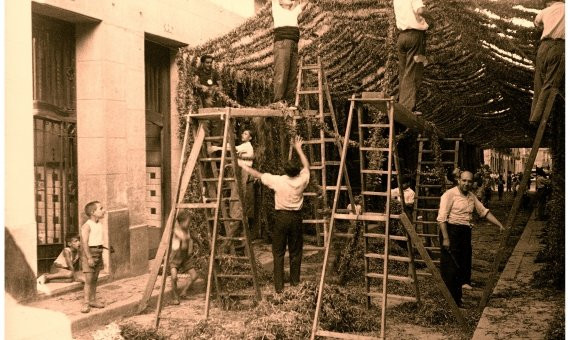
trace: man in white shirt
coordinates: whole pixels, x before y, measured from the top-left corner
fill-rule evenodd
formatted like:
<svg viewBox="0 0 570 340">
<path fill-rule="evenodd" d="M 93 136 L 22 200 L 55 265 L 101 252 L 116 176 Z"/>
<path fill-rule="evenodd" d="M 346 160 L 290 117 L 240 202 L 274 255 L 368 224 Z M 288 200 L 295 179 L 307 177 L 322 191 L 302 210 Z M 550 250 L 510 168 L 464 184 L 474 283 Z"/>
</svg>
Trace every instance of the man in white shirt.
<svg viewBox="0 0 570 340">
<path fill-rule="evenodd" d="M 417 91 L 421 84 L 423 76 L 423 68 L 427 61 L 425 54 L 425 32 L 429 27 L 423 16 L 429 16 L 422 0 L 394 0 L 394 9 L 396 20 L 396 25 L 399 31 L 397 42 L 398 57 L 399 63 L 399 102 L 409 110 L 416 111 L 417 95 Z"/>
<path fill-rule="evenodd" d="M 272 0 L 272 14 L 274 22 L 274 102 L 280 102 L 284 101 L 291 105 L 294 99 L 294 91 L 296 88 L 296 83 L 298 56 L 298 44 L 300 33 L 298 23 L 298 17 L 306 5 L 307 1 L 291 0 Z"/>
<path fill-rule="evenodd" d="M 551 89 L 559 89 L 564 86 L 565 60 L 565 5 L 563 1 L 549 1 L 545 1 L 546 8 L 540 11 L 537 15 L 534 21 L 535 26 L 543 29 L 541 40 L 537 54 L 536 61 L 534 81 L 534 92 L 531 113 L 529 120 L 530 124 L 538 124 L 543 114 Z"/>
<path fill-rule="evenodd" d="M 502 225 L 470 190 L 473 183 L 473 174 L 468 171 L 463 171 L 457 186 L 446 191 L 441 197 L 437 221 L 440 228 L 439 234 L 441 249 L 440 269 L 442 277 L 446 285 L 458 306 L 462 306 L 462 285 L 467 289 L 471 288 L 470 284 L 471 278 L 472 249 L 471 240 L 472 212 L 476 210 L 478 214 L 499 227 L 501 231 L 504 229 Z"/>
<path fill-rule="evenodd" d="M 245 164 L 241 165 L 242 169 L 256 178 L 260 178 L 263 184 L 275 191 L 275 222 L 272 237 L 272 249 L 274 260 L 274 285 L 276 293 L 281 293 L 284 285 L 284 256 L 287 247 L 289 251 L 290 261 L 290 284 L 294 286 L 300 283 L 300 272 L 303 248 L 302 217 L 301 210 L 303 202 L 303 192 L 310 181 L 309 162 L 302 149 L 302 137 L 296 136 L 294 142 L 294 147 L 302 164 L 302 169 L 297 161 L 290 160 L 285 164 L 284 169 L 286 174 L 281 176 L 268 173 L 262 173 Z"/>
</svg>

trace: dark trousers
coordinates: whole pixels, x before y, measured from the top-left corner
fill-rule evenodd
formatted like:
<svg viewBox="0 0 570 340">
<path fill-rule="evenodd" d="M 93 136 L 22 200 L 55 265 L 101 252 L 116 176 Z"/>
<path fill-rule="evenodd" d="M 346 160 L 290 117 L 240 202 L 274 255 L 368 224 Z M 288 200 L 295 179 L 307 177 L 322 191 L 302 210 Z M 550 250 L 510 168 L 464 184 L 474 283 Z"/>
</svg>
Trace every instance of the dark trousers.
<svg viewBox="0 0 570 340">
<path fill-rule="evenodd" d="M 471 239 L 471 229 L 469 226 L 448 224 L 447 228 L 450 244 L 449 250 L 441 247 L 441 256 L 440 269 L 442 277 L 445 283 L 456 303 L 461 307 L 462 289 L 462 285 L 471 283 L 472 250 Z M 443 237 L 440 231 L 439 237 L 441 245 L 443 243 Z"/>
<path fill-rule="evenodd" d="M 541 42 L 537 54 L 534 81 L 534 92 L 531 113 L 529 121 L 537 123 L 541 120 L 546 103 L 552 89 L 558 89 L 562 88 L 564 84 L 565 62 L 565 40 L 552 40 L 548 39 Z"/>
<path fill-rule="evenodd" d="M 292 103 L 295 96 L 297 72 L 298 54 L 298 43 L 292 40 L 286 39 L 284 40 L 274 41 L 274 101 L 286 100 Z"/>
<path fill-rule="evenodd" d="M 302 255 L 303 242 L 302 225 L 302 215 L 300 211 L 296 211 L 276 210 L 276 215 L 274 228 L 272 236 L 272 248 L 274 263 L 274 283 L 276 292 L 282 292 L 284 285 L 284 257 L 286 248 L 288 248 L 290 260 L 290 285 L 298 285 L 300 281 L 300 274 Z"/>
<path fill-rule="evenodd" d="M 415 61 L 414 56 L 425 56 L 425 31 L 415 30 L 406 30 L 400 32 L 398 36 L 397 43 L 399 66 L 399 103 L 410 110 L 414 111 L 417 101 L 417 92 L 421 84 L 423 77 L 423 73 L 424 63 Z"/>
</svg>

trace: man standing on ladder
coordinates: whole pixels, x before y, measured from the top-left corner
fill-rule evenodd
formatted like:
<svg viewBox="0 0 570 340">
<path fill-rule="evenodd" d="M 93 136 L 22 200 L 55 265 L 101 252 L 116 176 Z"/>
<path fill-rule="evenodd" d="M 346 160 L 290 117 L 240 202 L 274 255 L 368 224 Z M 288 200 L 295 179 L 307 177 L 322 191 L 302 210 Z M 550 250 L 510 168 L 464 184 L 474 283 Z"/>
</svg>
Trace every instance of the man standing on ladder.
<svg viewBox="0 0 570 340">
<path fill-rule="evenodd" d="M 446 191 L 441 198 L 437 221 L 440 227 L 441 262 L 440 262 L 442 278 L 459 308 L 462 304 L 462 287 L 470 290 L 472 256 L 471 233 L 473 211 L 476 210 L 478 214 L 499 227 L 502 232 L 504 227 L 494 216 L 477 198 L 470 190 L 473 183 L 473 174 L 468 171 L 463 171 L 457 186 Z"/>
<path fill-rule="evenodd" d="M 531 115 L 529 121 L 532 124 L 538 124 L 543 114 L 551 89 L 559 89 L 564 85 L 565 61 L 565 5 L 563 1 L 557 1 L 545 0 L 546 8 L 540 11 L 537 15 L 534 21 L 535 26 L 543 28 L 541 39 L 536 59 L 534 82 L 534 92 Z"/>
<path fill-rule="evenodd" d="M 288 247 L 290 260 L 290 284 L 294 286 L 300 283 L 300 273 L 303 249 L 302 215 L 301 210 L 303 202 L 303 193 L 309 182 L 310 177 L 309 162 L 302 149 L 303 141 L 301 137 L 296 136 L 294 142 L 295 149 L 302 164 L 302 169 L 298 161 L 290 160 L 286 163 L 284 169 L 286 174 L 281 176 L 268 173 L 261 173 L 244 163 L 240 164 L 244 170 L 256 178 L 260 178 L 262 183 L 275 191 L 275 223 L 272 238 L 272 250 L 274 261 L 274 284 L 276 293 L 282 293 L 284 285 L 284 255 Z"/>
<path fill-rule="evenodd" d="M 417 91 L 421 84 L 423 77 L 423 69 L 427 62 L 425 55 L 426 37 L 425 33 L 429 26 L 424 17 L 429 18 L 428 13 L 422 1 L 423 0 L 394 0 L 394 9 L 396 20 L 396 25 L 399 30 L 397 45 L 399 65 L 399 103 L 411 111 L 415 111 L 417 102 Z"/>
<path fill-rule="evenodd" d="M 283 107 L 293 103 L 296 83 L 298 56 L 298 42 L 300 37 L 300 33 L 298 23 L 298 17 L 306 5 L 307 1 L 291 0 L 272 0 L 272 14 L 274 22 L 274 105 L 280 105 Z"/>
</svg>

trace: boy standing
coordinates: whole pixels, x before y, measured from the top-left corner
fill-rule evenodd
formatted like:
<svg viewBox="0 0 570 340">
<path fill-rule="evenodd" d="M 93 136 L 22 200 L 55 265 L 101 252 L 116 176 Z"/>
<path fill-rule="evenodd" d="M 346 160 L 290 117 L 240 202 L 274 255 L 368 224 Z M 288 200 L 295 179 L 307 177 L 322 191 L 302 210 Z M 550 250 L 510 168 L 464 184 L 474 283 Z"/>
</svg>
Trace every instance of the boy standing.
<svg viewBox="0 0 570 340">
<path fill-rule="evenodd" d="M 99 201 L 92 201 L 87 204 L 84 210 L 89 219 L 81 226 L 81 263 L 83 272 L 85 276 L 84 295 L 84 304 L 81 310 L 82 313 L 89 313 L 91 307 L 98 308 L 104 308 L 104 304 L 96 301 L 96 287 L 99 273 L 103 266 L 102 252 L 104 248 L 103 243 L 103 227 L 100 221 L 106 213 Z"/>
<path fill-rule="evenodd" d="M 185 298 L 188 290 L 199 276 L 196 270 L 196 260 L 193 256 L 193 241 L 199 243 L 199 239 L 189 230 L 191 215 L 187 210 L 180 210 L 176 218 L 178 222 L 174 229 L 172 245 L 172 253 L 169 262 L 172 286 L 173 304 L 177 305 L 180 304 L 180 297 Z M 187 272 L 190 276 L 188 283 L 184 286 L 180 295 L 178 295 L 178 272 L 185 273 Z"/>
<path fill-rule="evenodd" d="M 80 273 L 80 238 L 76 233 L 66 235 L 67 248 L 66 246 L 53 263 L 51 267 L 50 273 L 41 275 L 38 279 L 38 284 L 44 284 L 52 280 L 61 279 L 72 281 L 84 282 L 84 279 Z"/>
<path fill-rule="evenodd" d="M 262 173 L 245 164 L 241 165 L 242 169 L 256 178 L 260 178 L 262 183 L 275 191 L 275 222 L 273 236 L 272 251 L 274 259 L 274 283 L 276 292 L 281 294 L 284 284 L 284 255 L 288 247 L 290 258 L 290 284 L 294 286 L 300 284 L 300 273 L 303 249 L 302 216 L 301 210 L 303 202 L 303 192 L 309 183 L 310 177 L 309 162 L 302 149 L 303 141 L 301 137 L 295 136 L 294 146 L 302 164 L 302 168 L 297 161 L 289 160 L 284 167 L 285 175 L 280 176 L 267 173 Z"/>
</svg>

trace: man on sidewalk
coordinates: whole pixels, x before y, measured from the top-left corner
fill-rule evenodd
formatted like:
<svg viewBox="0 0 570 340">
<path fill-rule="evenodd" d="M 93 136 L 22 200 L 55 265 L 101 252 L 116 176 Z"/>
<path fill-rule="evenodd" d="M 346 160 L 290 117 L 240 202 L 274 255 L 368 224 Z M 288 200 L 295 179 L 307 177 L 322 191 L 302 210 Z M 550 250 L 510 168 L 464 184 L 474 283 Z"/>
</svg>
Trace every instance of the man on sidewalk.
<svg viewBox="0 0 570 340">
<path fill-rule="evenodd" d="M 302 165 L 302 169 L 298 161 L 290 160 L 284 166 L 285 175 L 275 175 L 268 173 L 262 173 L 250 167 L 245 163 L 240 164 L 243 169 L 256 178 L 260 178 L 262 183 L 275 191 L 275 223 L 272 238 L 272 249 L 274 261 L 274 284 L 276 293 L 281 293 L 284 286 L 284 256 L 287 247 L 289 251 L 290 261 L 290 284 L 294 286 L 300 283 L 300 273 L 303 248 L 302 217 L 303 192 L 308 185 L 310 177 L 309 162 L 302 149 L 303 139 L 297 135 L 293 143 Z"/>
<path fill-rule="evenodd" d="M 399 103 L 411 111 L 415 111 L 417 102 L 417 91 L 421 84 L 423 77 L 423 71 L 424 65 L 428 63 L 425 55 L 426 37 L 425 33 L 429 26 L 424 17 L 428 17 L 428 13 L 422 1 L 423 0 L 394 0 L 394 9 L 396 20 L 396 25 L 399 31 L 397 42 L 398 57 L 399 63 Z"/>
<path fill-rule="evenodd" d="M 543 31 L 536 59 L 534 82 L 534 92 L 531 113 L 529 120 L 530 124 L 538 124 L 544 112 L 545 106 L 552 89 L 559 89 L 564 86 L 565 60 L 565 5 L 563 1 L 557 1 L 547 0 L 545 2 L 546 8 L 540 11 L 537 15 L 534 21 L 535 26 L 542 27 Z"/>
<path fill-rule="evenodd" d="M 453 298 L 460 308 L 462 304 L 462 288 L 471 289 L 470 283 L 471 279 L 472 248 L 471 241 L 472 215 L 474 209 L 480 215 L 503 230 L 503 226 L 494 216 L 477 198 L 470 190 L 473 183 L 473 174 L 468 171 L 463 171 L 457 186 L 446 191 L 441 197 L 437 220 L 440 230 L 439 236 L 441 249 L 441 257 L 440 268 L 442 277 Z"/>
</svg>

